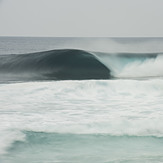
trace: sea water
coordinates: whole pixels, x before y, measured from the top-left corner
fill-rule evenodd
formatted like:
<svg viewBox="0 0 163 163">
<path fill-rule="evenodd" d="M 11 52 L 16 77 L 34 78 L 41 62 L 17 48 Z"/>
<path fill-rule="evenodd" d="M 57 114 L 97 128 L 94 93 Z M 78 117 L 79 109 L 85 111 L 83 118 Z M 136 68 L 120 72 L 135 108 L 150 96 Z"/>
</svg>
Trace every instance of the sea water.
<svg viewBox="0 0 163 163">
<path fill-rule="evenodd" d="M 101 57 L 98 55 L 100 61 L 105 65 L 112 70 L 112 74 L 116 78 L 105 80 L 68 80 L 12 81 L 4 81 L 1 77 L 0 93 L 0 162 L 5 163 L 65 163 L 69 162 L 74 163 L 128 163 L 132 162 L 137 163 L 163 162 L 163 63 L 162 55 L 163 49 L 163 38 L 32 38 L 0 37 L 0 55 L 16 54 L 20 54 L 57 49 L 72 48 L 85 50 L 93 52 L 102 52 L 115 54 L 127 52 L 132 55 L 132 53 L 158 53 L 158 57 L 146 59 L 136 59 L 126 58 L 124 59 L 112 57 Z"/>
</svg>

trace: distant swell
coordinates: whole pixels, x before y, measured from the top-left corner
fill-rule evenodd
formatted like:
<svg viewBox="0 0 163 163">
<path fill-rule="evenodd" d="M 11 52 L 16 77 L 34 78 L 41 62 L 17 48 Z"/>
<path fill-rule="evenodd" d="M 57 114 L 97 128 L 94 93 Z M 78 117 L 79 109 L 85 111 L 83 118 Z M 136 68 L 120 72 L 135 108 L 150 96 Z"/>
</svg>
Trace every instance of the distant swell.
<svg viewBox="0 0 163 163">
<path fill-rule="evenodd" d="M 110 70 L 102 63 L 97 59 L 97 57 L 90 53 L 85 51 L 79 50 L 67 49 L 64 49 L 60 50 L 55 50 L 35 53 L 25 54 L 17 55 L 19 54 L 5 55 L 0 55 L 0 79 L 1 81 L 6 80 L 72 80 L 93 79 L 108 79 L 111 77 L 110 74 Z"/>
</svg>

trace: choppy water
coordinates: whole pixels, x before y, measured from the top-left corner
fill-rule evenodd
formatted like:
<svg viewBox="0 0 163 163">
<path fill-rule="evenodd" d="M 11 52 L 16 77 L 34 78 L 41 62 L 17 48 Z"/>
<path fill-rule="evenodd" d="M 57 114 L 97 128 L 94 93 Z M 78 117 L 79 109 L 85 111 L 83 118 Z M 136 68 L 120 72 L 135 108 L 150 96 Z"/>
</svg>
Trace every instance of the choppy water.
<svg viewBox="0 0 163 163">
<path fill-rule="evenodd" d="M 80 48 L 82 42 L 93 42 L 89 49 L 93 48 L 94 42 L 112 42 L 112 47 L 116 52 L 116 46 L 118 53 L 123 51 L 123 49 L 134 52 L 137 46 L 142 47 L 138 50 L 143 53 L 155 53 L 160 54 L 154 58 L 144 59 L 130 59 L 112 58 L 108 60 L 103 55 L 99 60 L 111 69 L 117 79 L 103 80 L 76 80 L 56 81 L 52 80 L 28 81 L 17 81 L 1 82 L 0 89 L 0 162 L 5 163 L 46 163 L 53 163 L 57 162 L 64 163 L 68 162 L 81 163 L 124 163 L 133 162 L 137 163 L 152 162 L 163 162 L 163 83 L 162 72 L 163 66 L 162 57 L 163 39 L 121 39 L 87 39 L 76 38 L 74 48 Z M 34 38 L 0 38 L 1 55 L 16 54 L 24 50 L 24 53 L 32 52 L 31 48 L 33 44 L 29 40 L 39 40 L 33 51 L 42 51 L 58 48 L 65 48 L 65 44 L 70 44 L 73 39 L 63 38 L 57 41 L 57 38 L 52 39 Z M 152 50 L 147 48 L 151 43 L 154 46 Z M 47 39 L 50 43 L 48 48 L 45 43 Z M 17 40 L 11 45 L 10 43 L 12 39 Z M 113 49 L 104 49 L 109 52 Z M 84 50 L 89 50 L 87 46 Z M 146 51 L 143 50 L 146 45 Z M 12 53 L 8 53 L 11 49 Z M 24 46 L 26 42 L 27 46 Z M 40 42 L 42 43 L 39 47 Z"/>
</svg>

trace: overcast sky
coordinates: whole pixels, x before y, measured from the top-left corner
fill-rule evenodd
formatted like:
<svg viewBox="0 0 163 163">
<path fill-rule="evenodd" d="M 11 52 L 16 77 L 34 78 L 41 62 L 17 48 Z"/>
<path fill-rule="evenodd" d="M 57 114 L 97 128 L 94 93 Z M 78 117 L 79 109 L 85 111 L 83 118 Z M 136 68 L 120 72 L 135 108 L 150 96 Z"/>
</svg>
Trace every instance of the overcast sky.
<svg viewBox="0 0 163 163">
<path fill-rule="evenodd" d="M 141 37 L 163 37 L 163 0 L 0 0 L 0 36 L 66 36 L 80 36 L 115 37 L 134 37 L 132 36 Z"/>
</svg>

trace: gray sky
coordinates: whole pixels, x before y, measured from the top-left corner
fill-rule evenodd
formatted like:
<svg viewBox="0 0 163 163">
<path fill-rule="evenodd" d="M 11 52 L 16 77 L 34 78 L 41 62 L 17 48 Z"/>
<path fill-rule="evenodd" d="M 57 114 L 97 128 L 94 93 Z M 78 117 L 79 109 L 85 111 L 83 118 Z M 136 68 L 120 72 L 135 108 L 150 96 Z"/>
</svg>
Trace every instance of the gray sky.
<svg viewBox="0 0 163 163">
<path fill-rule="evenodd" d="M 163 0 L 0 0 L 0 36 L 68 36 L 80 36 L 115 37 L 130 37 L 135 36 L 140 37 L 163 37 Z"/>
</svg>

